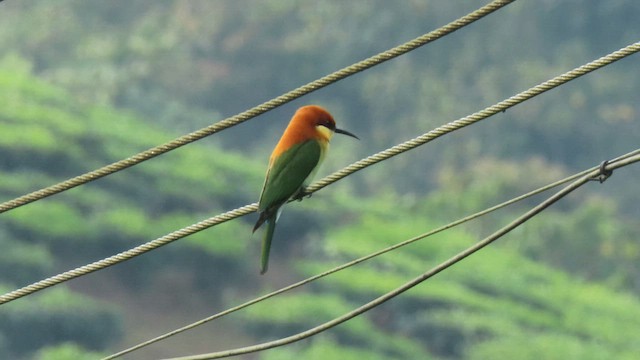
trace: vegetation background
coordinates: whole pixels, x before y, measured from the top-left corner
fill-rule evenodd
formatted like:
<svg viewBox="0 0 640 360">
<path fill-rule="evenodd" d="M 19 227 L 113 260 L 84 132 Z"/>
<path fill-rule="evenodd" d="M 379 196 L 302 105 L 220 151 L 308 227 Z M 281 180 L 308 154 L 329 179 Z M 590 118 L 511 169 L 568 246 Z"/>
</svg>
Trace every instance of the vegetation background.
<svg viewBox="0 0 640 360">
<path fill-rule="evenodd" d="M 384 1 L 184 0 L 138 1 L 37 0 L 0 2 L 0 201 L 5 201 L 131 155 L 240 112 L 326 74 L 432 30 L 479 7 L 487 1 Z M 475 125 L 348 177 L 302 202 L 288 205 L 275 237 L 270 272 L 258 276 L 259 236 L 250 234 L 255 215 L 220 225 L 127 262 L 0 306 L 0 358 L 45 360 L 92 359 L 138 343 L 330 267 L 416 235 L 638 147 L 640 72 L 637 54 Z M 520 1 L 437 42 L 313 93 L 252 120 L 122 172 L 0 215 L 0 288 L 3 293 L 66 270 L 109 256 L 216 214 L 257 201 L 269 153 L 295 109 L 303 104 L 320 104 L 332 111 L 340 126 L 361 136 L 359 142 L 337 136 L 320 176 L 400 142 L 495 103 L 518 92 L 638 40 L 640 3 L 632 0 Z M 640 225 L 639 166 L 631 166 L 616 172 L 605 184 L 587 186 L 485 250 L 387 304 L 315 338 L 246 358 L 256 359 L 635 359 L 640 351 Z M 505 224 L 543 198 L 539 197 L 350 269 L 308 286 L 137 352 L 128 358 L 151 359 L 219 350 L 266 341 L 304 330 L 346 312 L 416 276 Z"/>
</svg>

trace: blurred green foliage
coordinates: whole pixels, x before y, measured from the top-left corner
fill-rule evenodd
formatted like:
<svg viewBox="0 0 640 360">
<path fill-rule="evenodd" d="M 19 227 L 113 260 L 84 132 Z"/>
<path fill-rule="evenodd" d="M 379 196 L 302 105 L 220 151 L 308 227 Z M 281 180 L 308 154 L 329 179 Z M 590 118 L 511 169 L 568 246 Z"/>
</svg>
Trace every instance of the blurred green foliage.
<svg viewBox="0 0 640 360">
<path fill-rule="evenodd" d="M 450 2 L 416 1 L 390 6 L 384 0 L 286 2 L 281 0 L 118 2 L 57 1 L 1 2 L 0 13 L 0 79 L 0 201 L 4 201 L 135 154 L 253 106 L 314 79 L 431 30 L 483 5 L 485 1 Z M 640 79 L 633 59 L 625 60 L 516 107 L 500 115 L 344 179 L 303 202 L 288 205 L 277 230 L 271 269 L 265 277 L 256 276 L 260 234 L 251 235 L 252 216 L 222 224 L 120 265 L 0 307 L 0 358 L 51 360 L 95 358 L 149 338 L 303 276 L 307 276 L 419 234 L 637 147 L 637 85 Z M 0 281 L 2 293 L 138 245 L 227 210 L 257 201 L 269 152 L 296 106 L 313 102 L 328 106 L 341 126 L 359 135 L 361 142 L 336 139 L 321 175 L 501 100 L 545 80 L 637 40 L 639 3 L 627 0 L 583 0 L 577 3 L 517 2 L 483 20 L 412 53 L 342 81 L 242 125 L 89 184 L 0 215 Z M 637 182 L 639 172 L 632 167 L 618 171 L 603 187 L 577 192 L 485 250 L 375 310 L 308 341 L 259 354 L 260 359 L 346 359 L 633 358 L 640 350 L 635 334 L 640 333 L 640 259 Z M 405 282 L 480 239 L 539 201 L 540 195 L 450 231 L 444 232 L 320 281 L 307 288 L 252 307 L 221 328 L 208 329 L 204 341 L 180 340 L 133 356 L 142 359 L 213 350 L 211 340 L 237 334 L 249 343 L 290 335 L 343 314 Z"/>
<path fill-rule="evenodd" d="M 0 223 L 0 241 L 6 250 L 0 255 L 0 280 L 7 288 L 38 280 L 73 263 L 84 262 L 93 257 L 104 257 L 190 224 L 197 213 L 202 218 L 206 210 L 217 212 L 229 206 L 242 204 L 252 200 L 252 190 L 260 187 L 263 168 L 238 155 L 216 156 L 216 147 L 199 147 L 165 156 L 169 162 L 156 162 L 121 176 L 116 176 L 4 214 Z M 15 196 L 115 160 L 167 140 L 172 136 L 159 129 L 149 128 L 135 116 L 108 107 L 79 104 L 64 90 L 32 76 L 25 60 L 13 54 L 2 59 L 1 91 L 11 98 L 10 106 L 0 109 L 3 130 L 1 144 L 3 173 L 12 175 L 0 177 L 0 190 L 5 197 Z M 65 290 L 65 299 L 60 291 L 49 293 L 47 307 L 27 301 L 5 306 L 2 316 L 3 351 L 8 355 L 17 356 L 66 341 L 91 349 L 105 348 L 120 337 L 121 327 L 118 312 L 109 310 L 85 297 L 75 299 L 73 292 Z M 229 260 L 243 254 L 245 242 L 228 241 L 239 233 L 249 233 L 249 227 L 237 222 L 189 238 L 179 247 L 159 259 L 144 264 L 145 272 L 124 279 L 134 286 L 144 283 L 153 270 L 171 263 L 172 259 L 188 258 L 192 267 L 220 259 L 219 264 L 226 264 L 230 272 L 240 274 L 246 271 L 246 264 Z M 40 358 L 53 358 L 77 351 L 74 346 L 42 352 Z M 237 195 L 227 193 L 231 187 L 246 189 Z M 221 200 L 211 208 L 211 198 Z"/>
<path fill-rule="evenodd" d="M 88 351 L 73 343 L 63 343 L 63 344 L 44 348 L 38 351 L 33 360 L 91 360 L 103 357 L 107 355 L 95 352 Z"/>
<path fill-rule="evenodd" d="M 96 349 L 103 348 L 111 343 L 122 334 L 122 324 L 118 311 L 108 304 L 74 293 L 64 288 L 57 288 L 24 301 L 5 305 L 0 315 L 0 331 L 3 341 L 3 356 L 7 358 L 19 358 L 39 348 L 70 342 L 89 349 Z M 8 287 L 2 286 L 3 293 L 7 291 Z"/>
<path fill-rule="evenodd" d="M 464 262 L 407 292 L 383 307 L 368 314 L 377 331 L 397 333 L 424 345 L 433 353 L 445 357 L 487 358 L 492 355 L 515 356 L 511 347 L 523 346 L 523 338 L 535 338 L 534 344 L 554 354 L 552 359 L 593 350 L 602 358 L 629 358 L 640 350 L 635 334 L 640 325 L 640 301 L 630 294 L 617 294 L 603 286 L 581 281 L 562 272 L 530 260 L 509 247 L 492 246 L 468 258 Z M 339 294 L 352 303 L 353 308 L 396 287 L 478 240 L 467 230 L 451 230 L 439 235 L 428 238 L 323 280 L 317 286 L 314 305 Z M 365 255 L 377 249 L 391 245 L 390 239 L 406 239 L 432 227 L 413 212 L 397 213 L 392 216 L 363 216 L 362 222 L 346 229 L 328 232 L 325 244 L 326 252 L 333 259 L 349 259 Z M 297 265 L 308 276 L 327 268 L 326 262 L 311 263 L 307 259 Z M 261 314 L 274 314 L 274 308 L 285 308 L 274 300 L 272 306 L 263 310 Z M 283 323 L 273 320 L 270 324 L 282 327 L 284 333 L 293 320 Z M 525 357 L 541 353 L 538 347 L 522 351 Z M 307 318 L 287 308 L 297 321 Z M 551 334 L 566 337 L 568 341 L 554 341 Z M 261 317 L 249 311 L 252 322 L 259 322 Z M 306 314 L 316 314 L 312 306 L 308 305 Z M 347 346 L 350 342 L 345 335 L 338 335 Z M 319 321 L 309 318 L 308 328 Z M 288 317 L 274 315 L 280 320 Z"/>
</svg>

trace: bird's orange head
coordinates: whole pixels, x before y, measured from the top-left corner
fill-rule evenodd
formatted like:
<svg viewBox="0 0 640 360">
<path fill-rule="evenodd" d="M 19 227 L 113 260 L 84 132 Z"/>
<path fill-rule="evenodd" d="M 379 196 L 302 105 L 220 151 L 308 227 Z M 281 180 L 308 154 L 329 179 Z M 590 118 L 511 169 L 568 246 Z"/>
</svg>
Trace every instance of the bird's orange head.
<svg viewBox="0 0 640 360">
<path fill-rule="evenodd" d="M 288 149 L 292 146 L 305 141 L 312 140 L 320 141 L 325 146 L 329 141 L 334 133 L 338 133 L 350 136 L 356 138 L 358 137 L 347 131 L 336 128 L 336 123 L 332 116 L 328 111 L 321 107 L 316 105 L 308 105 L 300 108 L 296 111 L 274 151 L 272 156 L 277 156 Z"/>
</svg>

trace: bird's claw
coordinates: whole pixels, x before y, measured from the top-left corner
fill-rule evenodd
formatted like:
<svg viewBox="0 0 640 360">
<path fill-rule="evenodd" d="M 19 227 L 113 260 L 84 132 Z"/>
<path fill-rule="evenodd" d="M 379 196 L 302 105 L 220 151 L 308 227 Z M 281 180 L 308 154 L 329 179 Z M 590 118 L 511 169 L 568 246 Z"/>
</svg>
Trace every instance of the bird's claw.
<svg viewBox="0 0 640 360">
<path fill-rule="evenodd" d="M 302 201 L 305 197 L 309 198 L 312 196 L 312 192 L 309 192 L 305 189 L 307 188 L 301 187 L 292 198 L 292 199 L 298 201 Z"/>
</svg>

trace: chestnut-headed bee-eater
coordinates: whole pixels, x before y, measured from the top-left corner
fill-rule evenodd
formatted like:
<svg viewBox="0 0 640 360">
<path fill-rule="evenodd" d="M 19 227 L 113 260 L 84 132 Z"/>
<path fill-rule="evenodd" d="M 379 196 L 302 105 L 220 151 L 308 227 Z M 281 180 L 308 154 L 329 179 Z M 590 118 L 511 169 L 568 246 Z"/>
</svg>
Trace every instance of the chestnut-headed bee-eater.
<svg viewBox="0 0 640 360">
<path fill-rule="evenodd" d="M 290 198 L 300 198 L 305 195 L 305 189 L 309 184 L 321 164 L 328 149 L 330 141 L 334 133 L 344 134 L 358 139 L 355 135 L 347 131 L 336 128 L 336 124 L 331 114 L 320 106 L 309 105 L 299 108 L 295 113 L 271 155 L 258 207 L 259 217 L 253 229 L 254 233 L 266 221 L 267 226 L 262 243 L 261 266 L 261 275 L 267 271 L 271 242 L 274 234 L 275 226 L 281 212 L 281 208 Z"/>
</svg>

